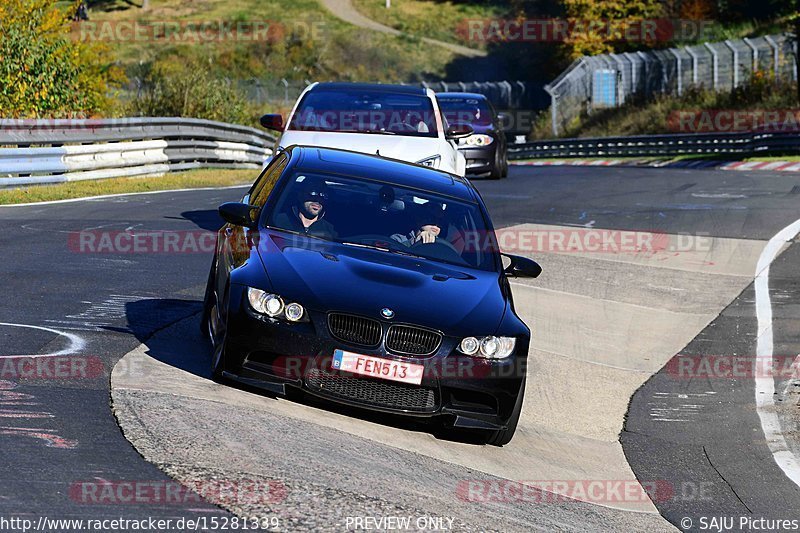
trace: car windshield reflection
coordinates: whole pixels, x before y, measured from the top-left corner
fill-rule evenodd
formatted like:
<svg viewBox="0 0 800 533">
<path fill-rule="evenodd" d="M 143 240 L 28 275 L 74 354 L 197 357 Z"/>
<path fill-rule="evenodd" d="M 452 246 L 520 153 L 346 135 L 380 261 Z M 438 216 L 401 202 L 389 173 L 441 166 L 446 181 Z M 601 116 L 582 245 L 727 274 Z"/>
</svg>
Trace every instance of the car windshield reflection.
<svg viewBox="0 0 800 533">
<path fill-rule="evenodd" d="M 491 271 L 496 269 L 496 247 L 493 233 L 487 230 L 484 217 L 478 205 L 429 192 L 374 181 L 306 173 L 295 173 L 284 188 L 266 222 L 268 227 L 336 242 L 347 246 L 372 249 L 387 253 L 419 257 L 459 266 Z"/>
</svg>

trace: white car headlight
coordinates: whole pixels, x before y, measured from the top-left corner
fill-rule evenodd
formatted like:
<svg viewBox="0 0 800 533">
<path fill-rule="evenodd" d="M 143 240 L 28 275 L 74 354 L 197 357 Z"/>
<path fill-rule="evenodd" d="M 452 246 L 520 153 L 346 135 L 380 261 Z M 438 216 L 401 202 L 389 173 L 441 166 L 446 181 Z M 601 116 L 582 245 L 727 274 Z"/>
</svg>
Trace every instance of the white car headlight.
<svg viewBox="0 0 800 533">
<path fill-rule="evenodd" d="M 433 168 L 438 168 L 441 160 L 441 155 L 436 155 L 417 161 L 416 164 L 417 164 Z"/>
<path fill-rule="evenodd" d="M 515 346 L 516 338 L 512 337 L 503 337 L 488 336 L 484 337 L 467 337 L 463 339 L 459 345 L 459 351 L 467 355 L 489 359 L 502 359 L 508 357 L 513 353 Z"/>
<path fill-rule="evenodd" d="M 471 146 L 487 146 L 491 144 L 494 140 L 494 138 L 488 135 L 482 134 L 474 134 L 465 138 L 461 143 Z"/>
<path fill-rule="evenodd" d="M 274 318 L 280 318 L 288 320 L 292 322 L 298 322 L 307 318 L 303 306 L 298 303 L 294 303 L 285 304 L 281 296 L 263 291 L 249 286 L 248 291 L 248 298 L 251 308 L 258 313 Z"/>
</svg>

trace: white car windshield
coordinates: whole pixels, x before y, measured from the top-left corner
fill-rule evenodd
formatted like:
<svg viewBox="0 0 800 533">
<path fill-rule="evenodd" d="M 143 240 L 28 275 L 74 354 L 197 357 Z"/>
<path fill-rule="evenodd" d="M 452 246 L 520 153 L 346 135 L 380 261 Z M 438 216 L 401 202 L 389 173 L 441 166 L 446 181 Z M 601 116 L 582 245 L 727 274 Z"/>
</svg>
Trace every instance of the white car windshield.
<svg viewBox="0 0 800 533">
<path fill-rule="evenodd" d="M 430 137 L 438 137 L 436 117 L 431 99 L 421 94 L 401 94 L 384 91 L 345 88 L 337 89 L 311 89 L 302 99 L 288 126 L 288 130 L 362 133 Z"/>
</svg>

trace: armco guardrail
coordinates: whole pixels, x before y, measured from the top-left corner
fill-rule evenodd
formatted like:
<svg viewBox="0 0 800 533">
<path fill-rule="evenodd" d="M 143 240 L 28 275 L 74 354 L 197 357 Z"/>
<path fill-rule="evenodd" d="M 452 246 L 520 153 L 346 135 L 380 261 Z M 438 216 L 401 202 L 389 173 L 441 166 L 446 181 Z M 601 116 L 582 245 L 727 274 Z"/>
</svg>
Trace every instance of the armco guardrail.
<svg viewBox="0 0 800 533">
<path fill-rule="evenodd" d="M 509 145 L 509 159 L 626 156 L 720 155 L 725 154 L 739 155 L 756 154 L 764 155 L 800 152 L 800 132 L 739 132 L 731 133 L 675 134 L 619 137 L 555 139 Z"/>
<path fill-rule="evenodd" d="M 0 187 L 53 183 L 114 177 L 159 175 L 169 171 L 205 167 L 238 168 L 260 168 L 271 153 L 275 138 L 263 131 L 243 126 L 205 120 L 181 118 L 124 118 L 95 120 L 22 120 L 0 119 Z"/>
</svg>

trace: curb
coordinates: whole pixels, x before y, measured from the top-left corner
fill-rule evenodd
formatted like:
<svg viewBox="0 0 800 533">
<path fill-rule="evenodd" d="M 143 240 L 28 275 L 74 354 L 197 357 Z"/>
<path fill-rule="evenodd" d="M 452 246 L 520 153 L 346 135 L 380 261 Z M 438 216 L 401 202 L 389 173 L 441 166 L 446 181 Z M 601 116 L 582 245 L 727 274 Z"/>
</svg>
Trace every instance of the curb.
<svg viewBox="0 0 800 533">
<path fill-rule="evenodd" d="M 689 168 L 693 169 L 702 168 L 725 170 L 751 171 L 756 170 L 763 171 L 800 172 L 800 162 L 792 161 L 728 161 L 706 160 L 686 160 L 682 161 L 660 160 L 624 160 L 614 159 L 608 160 L 590 159 L 588 160 L 539 161 L 510 161 L 510 165 L 523 166 L 611 166 L 669 168 Z"/>
</svg>

